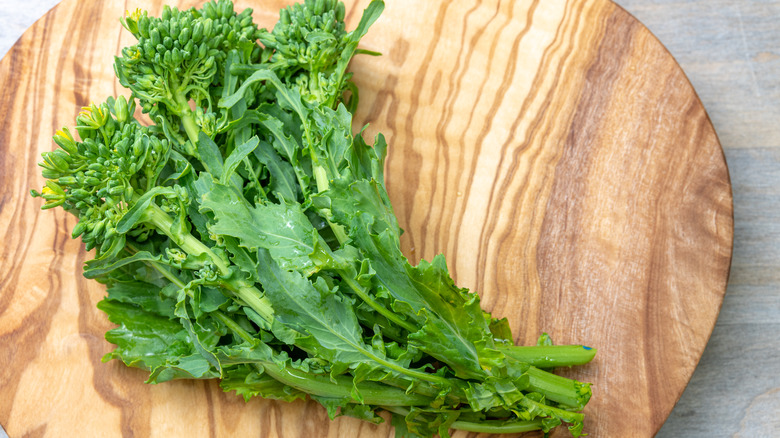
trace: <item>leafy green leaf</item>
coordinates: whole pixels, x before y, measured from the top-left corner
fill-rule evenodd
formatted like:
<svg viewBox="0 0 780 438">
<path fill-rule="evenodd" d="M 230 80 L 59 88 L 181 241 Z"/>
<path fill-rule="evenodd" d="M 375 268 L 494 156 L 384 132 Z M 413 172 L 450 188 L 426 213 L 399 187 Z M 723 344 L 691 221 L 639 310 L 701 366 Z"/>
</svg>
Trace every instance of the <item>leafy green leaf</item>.
<svg viewBox="0 0 780 438">
<path fill-rule="evenodd" d="M 157 383 L 176 378 L 214 378 L 220 376 L 211 369 L 210 365 L 201 355 L 194 351 L 192 346 L 188 341 L 188 334 L 178 321 L 145 310 L 139 306 L 114 300 L 104 300 L 98 303 L 98 308 L 107 314 L 111 322 L 120 326 L 106 332 L 106 340 L 116 345 L 116 349 L 104 356 L 103 360 L 118 359 L 129 366 L 142 368 L 152 371 L 148 381 Z"/>
<path fill-rule="evenodd" d="M 275 259 L 279 261 L 285 269 L 298 269 L 310 273 L 314 271 L 315 267 L 309 256 L 314 252 L 317 233 L 301 209 L 299 204 L 280 204 L 268 203 L 252 207 L 234 188 L 215 183 L 203 196 L 201 202 L 201 211 L 210 211 L 214 216 L 214 223 L 209 225 L 209 230 L 215 234 L 236 237 L 242 247 L 252 250 L 263 248 L 269 250 Z"/>
<path fill-rule="evenodd" d="M 199 157 L 207 171 L 211 173 L 214 177 L 218 179 L 222 178 L 223 170 L 223 158 L 221 153 L 215 142 L 204 132 L 200 130 L 198 140 L 197 149 Z"/>
<path fill-rule="evenodd" d="M 136 262 L 151 261 L 155 261 L 156 262 L 162 260 L 162 255 L 153 255 L 146 251 L 141 251 L 133 255 L 117 259 L 104 259 L 100 260 L 96 259 L 86 262 L 83 274 L 85 278 L 96 278 L 106 274 L 122 267 Z"/>
<path fill-rule="evenodd" d="M 258 136 L 254 136 L 247 141 L 234 149 L 224 162 L 223 169 L 220 181 L 224 184 L 228 183 L 233 173 L 241 162 L 243 160 L 251 153 L 255 150 L 259 143 Z"/>
<path fill-rule="evenodd" d="M 296 182 L 296 177 L 295 172 L 291 164 L 287 161 L 282 160 L 278 154 L 269 143 L 261 141 L 258 146 L 254 151 L 254 155 L 261 163 L 267 167 L 271 175 L 271 179 L 269 185 L 270 191 L 276 195 L 281 202 L 290 203 L 296 202 L 300 191 Z"/>
<path fill-rule="evenodd" d="M 306 398 L 306 393 L 283 384 L 277 381 L 254 366 L 246 364 L 225 369 L 220 385 L 224 391 L 234 391 L 248 402 L 250 398 L 259 396 L 265 398 L 284 401 L 291 402 L 297 399 L 302 399 Z"/>
<path fill-rule="evenodd" d="M 155 197 L 163 195 L 175 195 L 174 189 L 165 187 L 157 186 L 147 192 L 136 201 L 133 205 L 121 218 L 117 223 L 116 228 L 117 233 L 123 234 L 128 232 L 135 226 L 144 221 L 149 219 L 149 213 L 148 209 L 153 201 Z"/>
</svg>

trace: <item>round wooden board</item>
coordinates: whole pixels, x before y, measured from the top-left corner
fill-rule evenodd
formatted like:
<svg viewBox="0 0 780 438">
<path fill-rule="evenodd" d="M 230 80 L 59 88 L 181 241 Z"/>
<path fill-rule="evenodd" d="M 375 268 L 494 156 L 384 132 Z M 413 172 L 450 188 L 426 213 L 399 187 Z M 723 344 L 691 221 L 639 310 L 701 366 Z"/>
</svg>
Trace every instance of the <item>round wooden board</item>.
<svg viewBox="0 0 780 438">
<path fill-rule="evenodd" d="M 728 172 L 718 139 L 696 94 L 675 61 L 646 28 L 609 0 L 439 1 L 392 0 L 361 46 L 384 53 L 384 57 L 358 57 L 352 65 L 362 98 L 356 123 L 369 123 L 368 136 L 382 131 L 389 139 L 388 188 L 402 227 L 404 251 L 414 261 L 444 252 L 458 284 L 480 292 L 485 308 L 510 320 L 517 342 L 531 345 L 543 330 L 558 343 L 583 343 L 600 349 L 592 364 L 562 372 L 594 384 L 585 427 L 592 437 L 649 437 L 656 433 L 686 386 L 713 328 L 726 287 L 733 239 L 732 198 Z M 31 27 L 0 64 L 0 233 L 6 237 L 0 243 L 0 421 L 11 437 L 31 436 L 286 437 L 385 437 L 394 434 L 390 425 L 373 426 L 343 417 L 331 423 L 315 403 L 244 400 L 221 391 L 215 382 L 181 381 L 146 386 L 144 372 L 99 360 L 111 348 L 102 335 L 111 326 L 95 306 L 105 292 L 101 285 L 81 278 L 80 269 L 87 256 L 79 242 L 68 237 L 76 219 L 59 211 L 39 211 L 40 200 L 29 198 L 28 191 L 43 184 L 37 164 L 41 152 L 52 149 L 51 135 L 62 126 L 72 126 L 81 105 L 126 93 L 113 78 L 112 57 L 133 40 L 117 21 L 125 10 L 139 7 L 159 14 L 162 0 L 112 2 L 66 0 Z M 240 2 L 239 6 L 253 6 L 258 24 L 271 28 L 284 1 Z M 367 1 L 348 2 L 348 21 L 353 28 Z M 552 436 L 568 436 L 564 428 Z"/>
</svg>

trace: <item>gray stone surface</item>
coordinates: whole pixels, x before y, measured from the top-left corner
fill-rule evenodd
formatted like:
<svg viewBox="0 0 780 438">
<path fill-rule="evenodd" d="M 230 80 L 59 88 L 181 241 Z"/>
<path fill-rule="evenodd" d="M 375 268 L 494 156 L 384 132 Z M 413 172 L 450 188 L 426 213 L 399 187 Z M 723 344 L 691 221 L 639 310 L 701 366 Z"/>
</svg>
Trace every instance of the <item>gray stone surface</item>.
<svg viewBox="0 0 780 438">
<path fill-rule="evenodd" d="M 59 0 L 0 0 L 0 58 L 2 58 L 24 32 L 31 25 L 40 18 L 49 10 L 59 2 Z"/>
</svg>

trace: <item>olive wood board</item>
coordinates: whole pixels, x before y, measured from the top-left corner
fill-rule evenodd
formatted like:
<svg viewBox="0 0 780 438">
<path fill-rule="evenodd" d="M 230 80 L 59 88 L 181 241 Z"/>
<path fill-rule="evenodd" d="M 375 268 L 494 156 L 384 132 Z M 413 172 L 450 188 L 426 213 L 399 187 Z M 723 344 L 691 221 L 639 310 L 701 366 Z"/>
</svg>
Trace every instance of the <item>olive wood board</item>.
<svg viewBox="0 0 780 438">
<path fill-rule="evenodd" d="M 350 66 L 361 92 L 356 127 L 367 123 L 366 138 L 382 131 L 388 139 L 387 188 L 403 230 L 402 249 L 413 262 L 443 253 L 458 284 L 481 293 L 483 307 L 510 321 L 517 344 L 531 344 L 545 331 L 558 343 L 586 344 L 599 350 L 592 363 L 559 372 L 593 384 L 593 397 L 586 409 L 585 431 L 592 437 L 650 437 L 657 432 L 685 388 L 712 332 L 726 289 L 733 241 L 732 197 L 728 171 L 718 138 L 693 88 L 671 55 L 645 27 L 610 0 L 434 1 L 392 0 L 360 45 L 384 56 L 358 56 Z M 105 293 L 104 287 L 79 275 L 87 255 L 79 241 L 69 238 L 76 219 L 62 211 L 44 211 L 28 191 L 43 184 L 37 164 L 41 152 L 53 149 L 52 134 L 62 126 L 73 126 L 80 107 L 111 95 L 128 94 L 113 77 L 112 57 L 133 40 L 117 19 L 137 7 L 159 14 L 162 0 L 90 1 L 65 0 L 32 26 L 0 62 L 0 233 L 0 403 L 0 422 L 10 436 L 269 437 L 392 437 L 390 424 L 373 425 L 349 418 L 328 419 L 324 409 L 313 402 L 244 401 L 232 393 L 223 393 L 215 381 L 178 381 L 145 385 L 146 372 L 99 360 L 113 348 L 102 336 L 112 326 L 95 306 Z M 252 7 L 259 26 L 272 28 L 285 1 L 239 1 L 236 8 Z M 367 1 L 347 1 L 348 27 L 353 29 Z M 568 436 L 561 427 L 552 436 Z M 179 8 L 198 4 L 179 1 Z M 477 435 L 457 431 L 456 437 Z"/>
</svg>

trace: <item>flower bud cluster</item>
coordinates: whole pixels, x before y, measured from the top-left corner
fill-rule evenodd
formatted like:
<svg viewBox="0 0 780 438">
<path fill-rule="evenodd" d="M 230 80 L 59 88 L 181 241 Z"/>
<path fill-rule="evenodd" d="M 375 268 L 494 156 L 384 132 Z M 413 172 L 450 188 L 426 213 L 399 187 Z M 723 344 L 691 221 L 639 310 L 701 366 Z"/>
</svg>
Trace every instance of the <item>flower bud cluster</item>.
<svg viewBox="0 0 780 438">
<path fill-rule="evenodd" d="M 42 196 L 46 202 L 44 208 L 62 206 L 67 210 L 76 212 L 80 220 L 73 231 L 73 238 L 81 236 L 87 248 L 99 247 L 104 250 L 111 244 L 111 240 L 116 234 L 116 224 L 133 200 L 141 180 L 149 178 L 167 155 L 168 142 L 151 134 L 131 117 L 134 105 L 122 97 L 99 105 L 94 104 L 84 108 L 77 118 L 77 130 L 81 141 L 76 141 L 67 128 L 58 131 L 54 138 L 55 143 L 61 148 L 42 154 L 43 177 L 49 179 L 40 193 L 33 192 L 33 196 Z"/>
<path fill-rule="evenodd" d="M 185 212 L 191 201 L 191 197 L 186 189 L 179 185 L 172 186 L 173 194 L 163 196 L 160 202 L 160 207 L 162 210 L 175 216 Z"/>
<path fill-rule="evenodd" d="M 305 99 L 320 99 L 333 93 L 340 96 L 342 81 L 331 74 L 349 41 L 344 22 L 345 10 L 343 3 L 337 0 L 306 0 L 303 4 L 298 3 L 281 10 L 279 22 L 271 32 L 260 30 L 259 40 L 266 48 L 273 51 L 270 57 L 270 61 L 277 74 L 290 85 L 298 89 Z"/>
<path fill-rule="evenodd" d="M 231 2 L 219 0 L 207 3 L 199 10 L 194 9 L 182 10 L 165 6 L 160 17 L 149 17 L 145 11 L 137 11 L 124 18 L 123 24 L 138 40 L 136 45 L 124 48 L 121 57 L 117 58 L 115 68 L 121 84 L 131 89 L 138 98 L 145 112 L 149 112 L 157 103 L 163 103 L 168 111 L 178 115 L 189 110 L 187 103 L 192 100 L 198 105 L 202 100 L 211 98 L 208 94 L 209 85 L 218 77 L 218 72 L 229 51 L 237 47 L 240 41 L 255 41 L 258 30 L 252 20 L 250 8 L 236 15 Z"/>
</svg>

